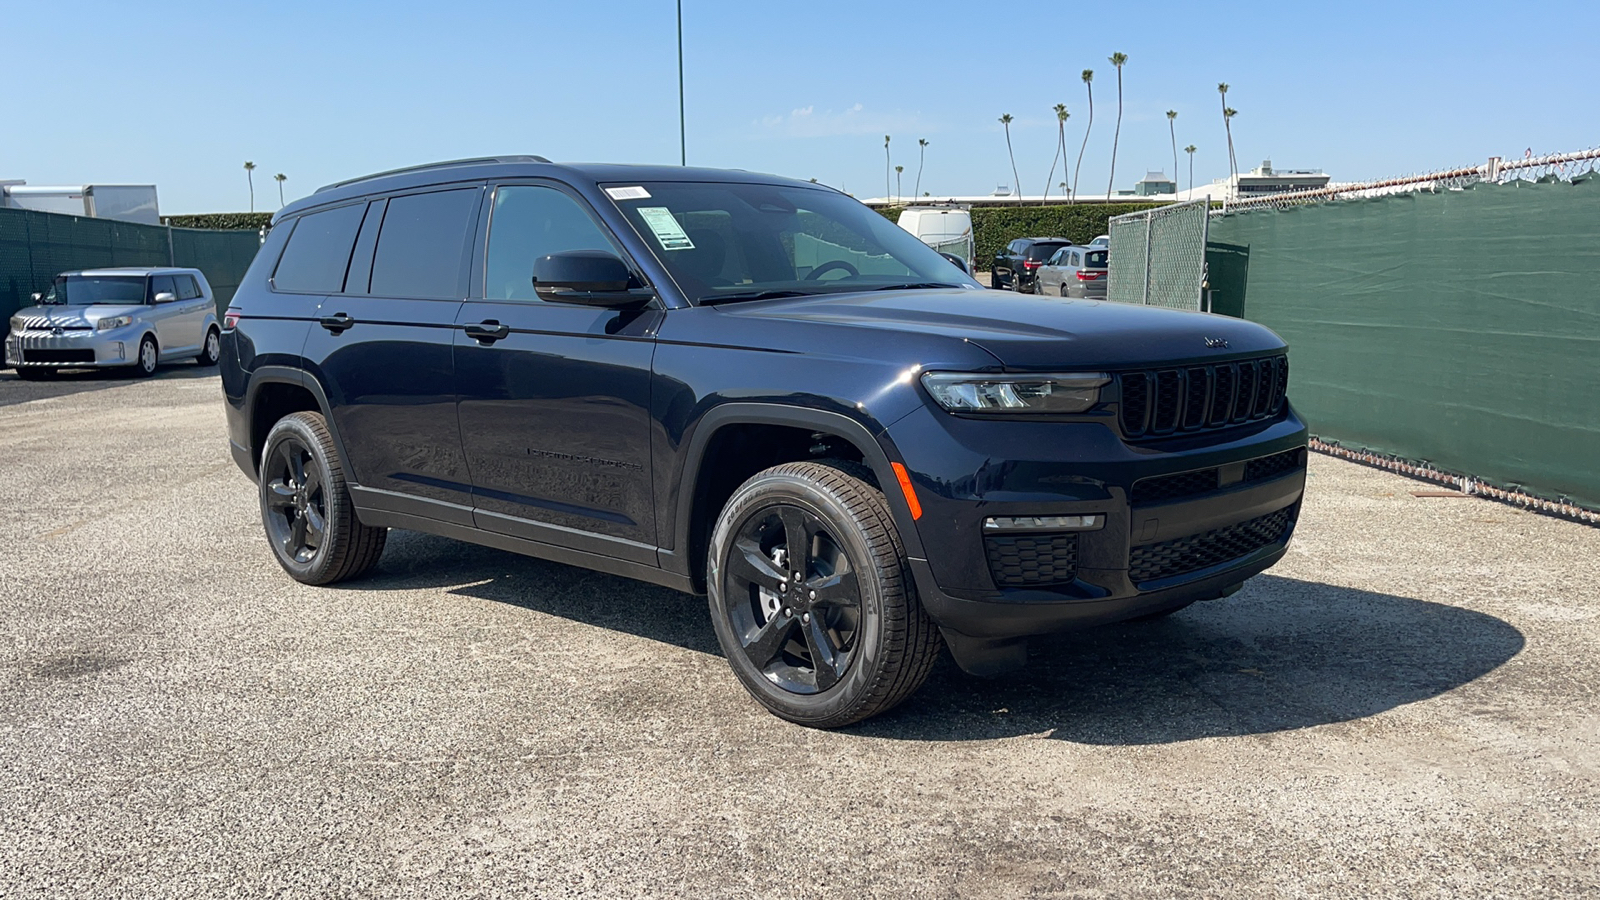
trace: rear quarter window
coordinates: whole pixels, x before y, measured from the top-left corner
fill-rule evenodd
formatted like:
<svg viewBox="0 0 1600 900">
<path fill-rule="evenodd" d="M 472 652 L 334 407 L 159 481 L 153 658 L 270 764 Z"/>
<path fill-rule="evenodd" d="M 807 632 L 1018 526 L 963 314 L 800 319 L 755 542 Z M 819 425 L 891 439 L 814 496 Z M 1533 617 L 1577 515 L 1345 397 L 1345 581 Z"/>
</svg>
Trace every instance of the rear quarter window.
<svg viewBox="0 0 1600 900">
<path fill-rule="evenodd" d="M 296 223 L 272 277 L 273 288 L 278 291 L 298 293 L 335 293 L 341 290 L 358 228 L 365 208 L 364 203 L 303 215 Z"/>
</svg>

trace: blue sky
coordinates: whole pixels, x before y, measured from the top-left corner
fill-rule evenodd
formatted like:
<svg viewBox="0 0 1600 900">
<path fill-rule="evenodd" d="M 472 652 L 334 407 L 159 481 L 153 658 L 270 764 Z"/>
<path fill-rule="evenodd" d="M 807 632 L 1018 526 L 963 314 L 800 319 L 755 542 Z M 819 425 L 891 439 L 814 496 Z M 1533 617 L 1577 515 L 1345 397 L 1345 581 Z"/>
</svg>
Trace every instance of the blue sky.
<svg viewBox="0 0 1600 900">
<path fill-rule="evenodd" d="M 1068 146 L 1075 155 L 1089 111 L 1079 71 L 1094 68 L 1094 126 L 1082 167 L 1083 193 L 1104 192 L 1116 109 L 1115 50 L 1128 54 L 1116 184 L 1127 188 L 1147 170 L 1173 168 L 1165 110 L 1177 109 L 1177 146 L 1194 143 L 1196 184 L 1227 174 L 1217 83 L 1227 81 L 1241 169 L 1270 157 L 1277 166 L 1324 168 L 1338 181 L 1373 178 L 1478 162 L 1488 156 L 1575 150 L 1600 143 L 1600 67 L 1591 43 L 1600 26 L 1600 4 L 1552 2 L 1519 14 L 1485 3 L 1042 3 L 1028 17 L 999 15 L 1000 3 L 816 1 L 803 3 L 684 2 L 689 163 L 817 178 L 863 197 L 884 194 L 884 134 L 912 192 L 918 137 L 930 140 L 921 187 L 936 194 L 986 193 L 1012 180 L 999 114 L 1009 112 L 1023 191 L 1041 191 L 1055 150 L 1054 103 L 1068 104 Z M 500 153 L 539 153 L 558 160 L 674 163 L 679 158 L 675 10 L 672 0 L 568 3 L 452 2 L 99 3 L 18 1 L 5 13 L 9 64 L 0 78 L 0 176 L 34 183 L 155 182 L 166 213 L 243 210 L 249 204 L 242 161 L 255 160 L 257 209 L 278 207 L 274 173 L 285 172 L 288 200 L 340 178 L 423 161 Z"/>
</svg>

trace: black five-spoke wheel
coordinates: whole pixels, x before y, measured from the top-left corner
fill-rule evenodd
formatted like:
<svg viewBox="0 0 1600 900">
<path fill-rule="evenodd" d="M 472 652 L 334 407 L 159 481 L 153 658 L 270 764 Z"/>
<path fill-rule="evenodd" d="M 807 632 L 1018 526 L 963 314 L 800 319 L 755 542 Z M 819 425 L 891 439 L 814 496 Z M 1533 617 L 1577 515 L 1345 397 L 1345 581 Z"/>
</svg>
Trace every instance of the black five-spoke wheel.
<svg viewBox="0 0 1600 900">
<path fill-rule="evenodd" d="M 267 507 L 266 524 L 270 537 L 286 556 L 298 563 L 309 564 L 327 538 L 327 517 L 323 485 L 310 451 L 297 437 L 291 436 L 276 445 L 276 452 L 263 463 L 262 476 L 266 481 Z"/>
<path fill-rule="evenodd" d="M 356 517 L 337 448 L 320 413 L 298 412 L 280 419 L 268 434 L 262 454 L 259 475 L 261 512 L 264 527 L 276 560 L 296 580 L 310 584 L 327 584 L 361 575 L 376 565 L 386 541 L 387 529 L 365 525 Z"/>
<path fill-rule="evenodd" d="M 884 495 L 872 485 L 872 472 L 856 462 L 822 461 L 783 464 L 757 474 L 735 491 L 715 524 L 708 553 L 707 586 L 714 627 L 732 668 L 751 695 L 779 716 L 813 727 L 839 727 L 881 713 L 908 698 L 926 678 L 941 647 L 939 633 L 918 602 L 905 566 L 903 549 Z"/>
<path fill-rule="evenodd" d="M 860 587 L 850 559 L 818 516 L 797 506 L 778 504 L 753 513 L 742 525 L 726 568 L 728 616 L 737 631 L 743 652 L 752 665 L 777 686 L 800 695 L 833 688 L 852 660 L 861 619 Z"/>
</svg>

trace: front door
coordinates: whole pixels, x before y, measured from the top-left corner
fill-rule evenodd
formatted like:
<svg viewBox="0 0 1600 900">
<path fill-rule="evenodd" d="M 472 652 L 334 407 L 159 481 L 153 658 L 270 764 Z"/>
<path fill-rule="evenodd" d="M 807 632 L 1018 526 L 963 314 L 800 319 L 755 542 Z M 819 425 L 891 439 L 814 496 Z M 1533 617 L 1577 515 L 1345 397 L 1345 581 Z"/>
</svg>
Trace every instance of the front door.
<svg viewBox="0 0 1600 900">
<path fill-rule="evenodd" d="M 550 253 L 589 249 L 625 255 L 581 199 L 548 182 L 499 185 L 492 198 L 481 295 L 461 305 L 455 339 L 455 369 L 463 443 L 472 477 L 478 527 L 536 541 L 655 564 L 656 511 L 651 493 L 649 407 L 654 338 L 662 313 L 658 310 L 617 311 L 540 301 L 531 276 L 535 260 Z"/>
</svg>

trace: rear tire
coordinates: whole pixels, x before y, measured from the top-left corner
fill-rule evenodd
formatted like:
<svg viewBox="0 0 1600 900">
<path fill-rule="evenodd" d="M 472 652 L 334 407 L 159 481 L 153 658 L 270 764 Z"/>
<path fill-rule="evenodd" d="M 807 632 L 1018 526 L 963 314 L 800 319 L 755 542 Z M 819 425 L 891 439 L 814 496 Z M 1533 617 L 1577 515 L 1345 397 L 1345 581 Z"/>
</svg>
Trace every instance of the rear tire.
<svg viewBox="0 0 1600 900">
<path fill-rule="evenodd" d="M 832 728 L 850 725 L 903 703 L 926 680 L 943 644 L 938 631 L 921 606 L 905 564 L 904 550 L 884 495 L 871 485 L 871 472 L 859 464 L 842 462 L 796 462 L 770 468 L 749 479 L 734 494 L 717 519 L 708 550 L 707 581 L 709 608 L 718 640 L 736 676 L 754 698 L 777 716 L 808 727 Z"/>
<path fill-rule="evenodd" d="M 1064 298 L 1070 297 L 1069 292 L 1067 285 L 1064 282 L 1059 289 L 1059 295 Z"/>
<path fill-rule="evenodd" d="M 325 585 L 361 576 L 376 566 L 386 542 L 387 528 L 366 526 L 356 516 L 337 449 L 320 413 L 298 412 L 280 419 L 272 428 L 264 444 L 259 473 L 259 495 L 262 520 L 274 557 L 290 576 L 304 584 Z"/>
<path fill-rule="evenodd" d="M 217 328 L 213 327 L 208 329 L 203 343 L 201 352 L 196 358 L 196 362 L 202 366 L 215 366 L 220 358 L 220 333 Z"/>
<path fill-rule="evenodd" d="M 41 368 L 22 366 L 15 369 L 19 378 L 23 380 L 38 381 L 53 379 L 56 374 L 56 370 L 51 368 Z"/>
</svg>

